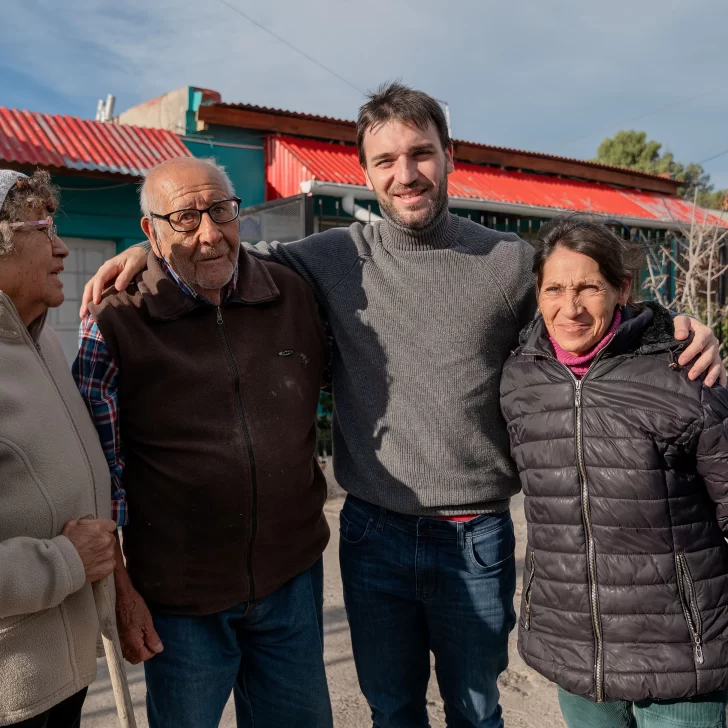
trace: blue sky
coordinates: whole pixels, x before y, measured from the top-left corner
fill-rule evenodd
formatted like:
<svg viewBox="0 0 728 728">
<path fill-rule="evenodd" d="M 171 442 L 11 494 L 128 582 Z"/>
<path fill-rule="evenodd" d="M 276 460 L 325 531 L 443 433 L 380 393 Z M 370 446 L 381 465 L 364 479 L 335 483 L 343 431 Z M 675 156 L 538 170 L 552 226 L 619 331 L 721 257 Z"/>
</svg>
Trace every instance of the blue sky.
<svg viewBox="0 0 728 728">
<path fill-rule="evenodd" d="M 644 129 L 682 161 L 698 161 L 728 149 L 728 69 L 724 49 L 728 40 L 728 3 L 724 0 L 612 0 L 609 4 L 592 0 L 398 0 L 307 0 L 226 0 L 330 67 L 360 89 L 371 89 L 382 81 L 397 77 L 450 103 L 454 136 L 479 142 L 585 158 L 593 155 L 600 140 L 622 128 Z M 220 91 L 225 101 L 252 103 L 354 119 L 362 94 L 295 53 L 216 0 L 11 0 L 4 2 L 0 22 L 0 105 L 93 118 L 98 98 L 114 93 L 118 111 L 182 85 L 197 85 Z M 717 186 L 728 188 L 728 154 L 705 164 Z"/>
</svg>

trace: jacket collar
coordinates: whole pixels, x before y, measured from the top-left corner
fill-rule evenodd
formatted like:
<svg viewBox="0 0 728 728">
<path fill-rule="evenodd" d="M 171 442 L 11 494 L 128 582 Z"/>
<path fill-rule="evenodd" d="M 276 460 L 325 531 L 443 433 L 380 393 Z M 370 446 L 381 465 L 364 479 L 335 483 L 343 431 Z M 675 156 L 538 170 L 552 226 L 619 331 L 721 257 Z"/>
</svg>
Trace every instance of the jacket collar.
<svg viewBox="0 0 728 728">
<path fill-rule="evenodd" d="M 632 353 L 641 354 L 656 353 L 662 351 L 674 351 L 684 348 L 689 341 L 678 341 L 673 337 L 674 329 L 671 313 L 654 302 L 643 302 L 625 306 L 622 316 L 622 321 L 605 351 L 605 355 L 616 355 Z M 542 316 L 538 314 L 521 332 L 519 338 L 521 352 L 525 354 L 537 354 L 554 357 L 554 354 Z"/>
<path fill-rule="evenodd" d="M 178 318 L 201 306 L 212 305 L 198 298 L 193 298 L 185 293 L 173 279 L 165 273 L 157 257 L 150 251 L 147 261 L 147 268 L 136 278 L 136 283 L 151 317 L 160 320 L 170 320 Z M 239 256 L 237 285 L 234 293 L 224 302 L 254 305 L 275 300 L 281 295 L 264 262 L 251 257 L 241 246 Z"/>
<path fill-rule="evenodd" d="M 33 344 L 37 345 L 46 322 L 47 316 L 47 311 L 37 318 L 27 328 L 24 324 L 11 298 L 0 290 L 0 339 L 12 339 L 17 340 L 29 335 L 32 340 Z"/>
</svg>

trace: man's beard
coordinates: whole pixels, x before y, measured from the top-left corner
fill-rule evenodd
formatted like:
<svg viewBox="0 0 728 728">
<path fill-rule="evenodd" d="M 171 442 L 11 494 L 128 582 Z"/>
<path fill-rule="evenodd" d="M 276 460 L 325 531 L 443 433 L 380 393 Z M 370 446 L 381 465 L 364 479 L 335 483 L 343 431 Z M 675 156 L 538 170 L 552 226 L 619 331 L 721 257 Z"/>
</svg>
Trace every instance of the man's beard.
<svg viewBox="0 0 728 728">
<path fill-rule="evenodd" d="M 377 200 L 383 212 L 395 223 L 409 229 L 417 231 L 421 230 L 430 225 L 447 206 L 448 202 L 448 182 L 447 177 L 444 177 L 439 186 L 436 197 L 432 201 L 427 207 L 422 217 L 411 219 L 411 216 L 404 216 L 396 207 L 394 202 L 388 197 L 377 197 Z M 422 210 L 416 210 L 415 212 L 422 212 Z"/>
</svg>

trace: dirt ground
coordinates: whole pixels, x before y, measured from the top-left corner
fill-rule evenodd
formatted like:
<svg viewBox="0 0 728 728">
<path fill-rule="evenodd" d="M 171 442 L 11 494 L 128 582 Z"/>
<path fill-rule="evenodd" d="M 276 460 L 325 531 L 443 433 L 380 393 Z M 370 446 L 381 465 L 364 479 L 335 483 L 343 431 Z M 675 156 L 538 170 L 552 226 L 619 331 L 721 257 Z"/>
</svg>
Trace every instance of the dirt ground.
<svg viewBox="0 0 728 728">
<path fill-rule="evenodd" d="M 336 728 L 365 728 L 372 725 L 368 707 L 358 688 L 345 613 L 338 564 L 338 515 L 343 503 L 343 492 L 330 480 L 330 494 L 326 509 L 333 536 L 324 556 L 325 570 L 324 614 L 325 626 L 325 657 Z M 515 630 L 510 639 L 510 667 L 501 677 L 500 683 L 502 704 L 507 728 L 563 728 L 554 687 L 525 665 L 517 654 Z M 99 674 L 97 682 L 90 687 L 82 724 L 84 728 L 111 728 L 117 724 L 112 693 L 104 659 L 99 661 Z M 516 531 L 516 555 L 518 570 L 516 602 L 520 599 L 522 571 L 526 539 L 522 497 L 517 497 L 513 502 L 512 513 Z M 144 706 L 145 696 L 144 676 L 142 668 L 127 665 L 138 728 L 148 728 Z M 432 728 L 446 728 L 436 681 L 432 678 L 428 693 L 428 706 Z M 235 728 L 234 708 L 231 700 L 226 707 L 220 726 L 224 728 Z"/>
</svg>

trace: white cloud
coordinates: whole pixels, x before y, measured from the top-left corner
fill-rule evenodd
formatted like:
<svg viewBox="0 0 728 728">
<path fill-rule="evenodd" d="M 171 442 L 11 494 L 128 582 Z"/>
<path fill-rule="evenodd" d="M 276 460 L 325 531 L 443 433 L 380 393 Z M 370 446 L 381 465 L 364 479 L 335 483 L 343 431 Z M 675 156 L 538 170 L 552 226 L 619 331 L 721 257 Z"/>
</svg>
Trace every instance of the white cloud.
<svg viewBox="0 0 728 728">
<path fill-rule="evenodd" d="M 293 0 L 227 0 L 361 88 L 370 89 L 383 80 L 398 77 L 450 102 L 456 136 L 490 143 L 577 156 L 591 156 L 602 137 L 617 130 L 627 120 L 673 105 L 671 109 L 635 122 L 686 161 L 728 148 L 724 133 L 728 96 L 724 90 L 723 42 L 728 23 L 728 4 L 723 0 L 613 0 L 608 4 L 586 0 L 397 0 L 310 0 L 304 3 Z M 54 110 L 93 115 L 97 98 L 114 92 L 119 110 L 183 85 L 198 85 L 219 90 L 225 99 L 353 118 L 361 99 L 360 94 L 272 38 L 216 0 L 40 0 L 27 0 L 23 3 L 5 3 L 0 38 L 0 74 L 3 67 L 67 98 L 69 107 Z M 728 187 L 728 156 L 708 166 L 716 181 Z M 19 90 L 11 85 L 0 88 L 0 104 L 12 106 Z"/>
</svg>

